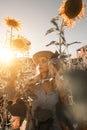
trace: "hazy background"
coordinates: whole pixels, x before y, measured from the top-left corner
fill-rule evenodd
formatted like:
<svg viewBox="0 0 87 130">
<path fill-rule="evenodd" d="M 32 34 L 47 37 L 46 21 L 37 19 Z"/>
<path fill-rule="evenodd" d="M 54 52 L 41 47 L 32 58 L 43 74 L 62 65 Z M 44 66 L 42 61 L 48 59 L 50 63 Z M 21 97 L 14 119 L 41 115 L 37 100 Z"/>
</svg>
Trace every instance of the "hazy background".
<svg viewBox="0 0 87 130">
<path fill-rule="evenodd" d="M 31 55 L 40 50 L 50 50 L 55 51 L 57 47 L 53 46 L 48 47 L 44 46 L 49 43 L 51 41 L 57 39 L 57 35 L 54 33 L 48 34 L 50 35 L 45 36 L 46 31 L 50 28 L 53 27 L 52 23 L 50 22 L 53 17 L 57 16 L 58 12 L 58 10 L 62 1 L 63 0 L 1 0 L 0 3 L 0 43 L 1 43 L 6 39 L 7 35 L 7 30 L 9 30 L 7 26 L 4 24 L 3 19 L 7 17 L 8 16 L 12 18 L 16 18 L 16 19 L 21 21 L 22 25 L 22 29 L 19 31 L 14 30 L 13 32 L 14 34 L 17 33 L 22 35 L 26 38 L 31 41 L 31 45 L 30 54 Z M 82 42 L 81 44 L 77 44 L 73 45 L 69 48 L 69 51 L 72 55 L 74 57 L 76 56 L 75 52 L 77 48 L 87 44 L 87 19 L 86 10 L 84 18 L 79 22 L 77 20 L 77 25 L 72 28 L 66 28 L 65 33 L 66 40 L 68 43 L 76 41 Z M 86 2 L 87 4 L 86 0 L 84 0 Z M 87 8 L 86 9 L 87 11 Z"/>
</svg>

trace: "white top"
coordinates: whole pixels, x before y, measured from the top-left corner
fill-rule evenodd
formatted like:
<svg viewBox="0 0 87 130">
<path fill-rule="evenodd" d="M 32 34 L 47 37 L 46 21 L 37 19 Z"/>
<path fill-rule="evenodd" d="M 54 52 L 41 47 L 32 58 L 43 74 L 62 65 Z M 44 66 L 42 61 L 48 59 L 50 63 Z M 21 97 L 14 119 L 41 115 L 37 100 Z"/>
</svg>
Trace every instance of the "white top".
<svg viewBox="0 0 87 130">
<path fill-rule="evenodd" d="M 32 112 L 34 112 L 34 110 L 38 107 L 45 109 L 54 110 L 54 108 L 56 104 L 58 101 L 58 91 L 56 89 L 48 93 L 45 93 L 45 92 L 42 86 L 41 85 L 40 83 L 37 87 L 36 85 L 36 88 L 34 92 L 34 93 L 36 96 L 37 97 L 33 100 L 32 105 Z"/>
</svg>

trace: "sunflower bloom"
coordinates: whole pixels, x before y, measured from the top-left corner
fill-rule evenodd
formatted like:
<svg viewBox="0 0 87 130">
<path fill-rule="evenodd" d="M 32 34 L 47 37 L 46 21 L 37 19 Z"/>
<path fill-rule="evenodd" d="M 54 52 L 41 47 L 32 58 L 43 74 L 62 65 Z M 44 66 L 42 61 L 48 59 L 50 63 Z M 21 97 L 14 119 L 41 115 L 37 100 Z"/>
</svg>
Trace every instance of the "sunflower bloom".
<svg viewBox="0 0 87 130">
<path fill-rule="evenodd" d="M 14 18 L 13 18 L 8 17 L 4 19 L 5 22 L 7 26 L 18 30 L 20 29 L 21 22 L 17 20 Z"/>
<path fill-rule="evenodd" d="M 65 25 L 69 27 L 71 27 L 76 24 L 76 18 L 78 18 L 80 20 L 83 18 L 85 10 L 84 7 L 84 2 L 81 1 L 83 0 L 64 0 L 62 3 L 62 4 L 59 10 L 59 13 L 62 17 L 64 22 L 64 26 Z"/>
<path fill-rule="evenodd" d="M 19 37 L 13 40 L 12 41 L 12 47 L 18 51 L 23 52 L 29 51 L 31 43 L 30 41 L 25 38 L 21 36 L 17 36 Z"/>
</svg>

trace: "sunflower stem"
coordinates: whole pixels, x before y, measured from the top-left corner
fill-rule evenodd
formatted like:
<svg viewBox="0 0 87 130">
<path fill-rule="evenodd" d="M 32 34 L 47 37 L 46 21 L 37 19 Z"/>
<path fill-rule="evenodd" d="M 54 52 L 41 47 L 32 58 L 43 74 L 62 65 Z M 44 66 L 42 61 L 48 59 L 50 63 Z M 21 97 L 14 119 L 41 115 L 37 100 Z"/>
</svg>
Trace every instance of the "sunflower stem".
<svg viewBox="0 0 87 130">
<path fill-rule="evenodd" d="M 11 26 L 10 38 L 10 50 L 12 47 L 12 32 L 13 28 Z"/>
<path fill-rule="evenodd" d="M 61 35 L 63 27 L 64 20 L 62 20 L 60 28 L 59 39 L 59 46 L 60 56 L 62 52 L 62 46 Z"/>
</svg>

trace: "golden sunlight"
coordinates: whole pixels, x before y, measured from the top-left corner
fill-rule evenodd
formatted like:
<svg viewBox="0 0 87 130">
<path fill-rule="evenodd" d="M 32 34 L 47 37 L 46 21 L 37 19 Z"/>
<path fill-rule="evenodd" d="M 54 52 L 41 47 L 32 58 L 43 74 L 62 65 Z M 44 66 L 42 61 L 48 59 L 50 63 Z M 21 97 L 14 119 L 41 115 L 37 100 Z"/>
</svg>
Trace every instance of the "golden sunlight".
<svg viewBox="0 0 87 130">
<path fill-rule="evenodd" d="M 4 48 L 0 47 L 0 62 L 6 62 L 4 63 L 8 62 L 7 63 L 12 61 L 13 59 L 13 55 L 12 51 L 8 48 Z"/>
</svg>

